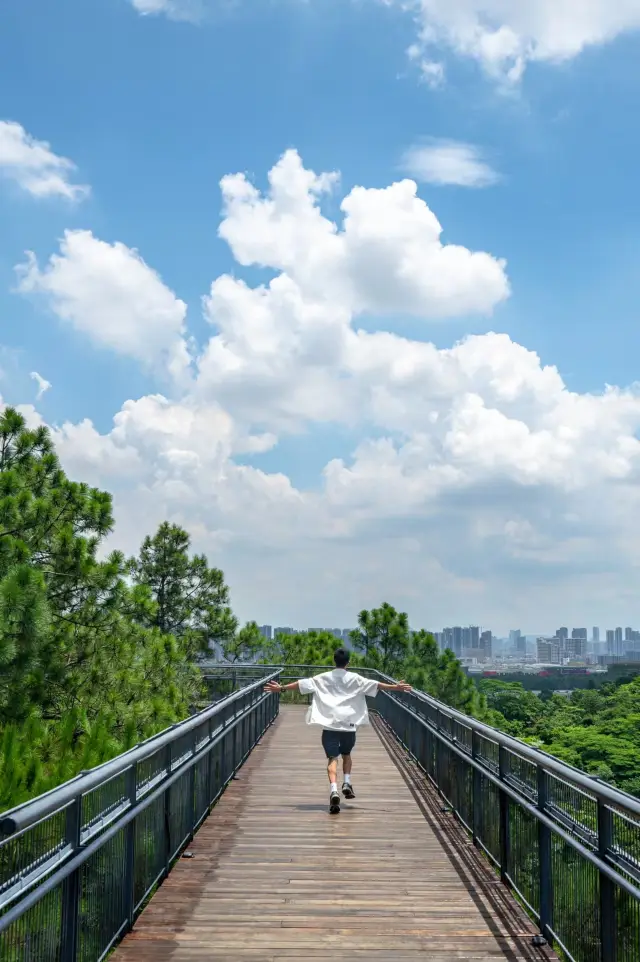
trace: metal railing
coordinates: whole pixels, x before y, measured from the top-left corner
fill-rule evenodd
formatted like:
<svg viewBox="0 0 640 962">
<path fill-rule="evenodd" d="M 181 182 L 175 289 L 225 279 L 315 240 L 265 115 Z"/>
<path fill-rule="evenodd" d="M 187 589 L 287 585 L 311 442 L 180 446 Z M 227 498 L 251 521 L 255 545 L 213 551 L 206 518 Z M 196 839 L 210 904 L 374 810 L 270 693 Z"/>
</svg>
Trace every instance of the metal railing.
<svg viewBox="0 0 640 962">
<path fill-rule="evenodd" d="M 427 695 L 415 691 L 409 694 L 386 694 L 375 700 L 378 714 L 436 788 L 447 805 L 539 925 L 542 935 L 573 962 L 640 962 L 640 800 L 550 756 L 446 706 Z"/>
<path fill-rule="evenodd" d="M 118 757 L 25 804 L 0 816 L 0 962 L 101 962 L 132 924 L 156 885 L 160 883 L 224 789 L 278 712 L 278 697 L 262 691 L 265 682 L 278 674 L 264 669 L 244 688 Z"/>
</svg>

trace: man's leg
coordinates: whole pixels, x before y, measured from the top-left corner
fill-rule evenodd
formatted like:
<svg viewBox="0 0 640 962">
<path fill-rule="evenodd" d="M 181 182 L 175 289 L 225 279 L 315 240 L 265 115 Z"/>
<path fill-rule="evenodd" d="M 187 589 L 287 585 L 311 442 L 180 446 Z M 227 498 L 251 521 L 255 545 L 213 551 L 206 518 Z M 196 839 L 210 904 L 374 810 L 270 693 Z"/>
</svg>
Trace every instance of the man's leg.
<svg viewBox="0 0 640 962">
<path fill-rule="evenodd" d="M 323 730 L 322 737 L 322 742 L 327 758 L 327 771 L 330 783 L 330 797 L 329 810 L 333 814 L 340 812 L 340 797 L 338 793 L 337 784 L 338 757 L 340 753 L 339 739 L 336 732 L 327 730 Z"/>
<path fill-rule="evenodd" d="M 342 750 L 343 770 L 343 782 L 342 791 L 345 798 L 355 798 L 355 794 L 351 783 L 352 761 L 352 757 L 351 753 L 355 744 L 355 732 L 353 733 L 346 733 L 343 737 L 341 746 Z"/>
</svg>

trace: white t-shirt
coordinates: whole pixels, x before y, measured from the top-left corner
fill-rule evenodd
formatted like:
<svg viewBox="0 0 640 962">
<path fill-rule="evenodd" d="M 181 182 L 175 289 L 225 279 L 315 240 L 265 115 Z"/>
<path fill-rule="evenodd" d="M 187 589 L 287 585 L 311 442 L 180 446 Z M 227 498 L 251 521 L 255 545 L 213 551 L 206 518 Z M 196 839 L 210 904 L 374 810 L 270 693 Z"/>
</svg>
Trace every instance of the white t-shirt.
<svg viewBox="0 0 640 962">
<path fill-rule="evenodd" d="M 375 697 L 378 692 L 378 682 L 366 679 L 354 672 L 338 668 L 298 682 L 301 694 L 313 694 L 313 699 L 306 717 L 307 724 L 320 726 L 325 729 L 341 731 L 351 731 L 369 722 L 366 697 Z"/>
</svg>

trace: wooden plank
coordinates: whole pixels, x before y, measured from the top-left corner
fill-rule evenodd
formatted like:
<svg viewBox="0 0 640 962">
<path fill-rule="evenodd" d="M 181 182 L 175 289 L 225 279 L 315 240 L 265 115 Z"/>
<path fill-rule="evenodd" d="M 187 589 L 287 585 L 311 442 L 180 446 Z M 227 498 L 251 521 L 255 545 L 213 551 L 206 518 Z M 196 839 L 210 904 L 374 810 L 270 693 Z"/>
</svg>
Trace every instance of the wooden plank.
<svg viewBox="0 0 640 962">
<path fill-rule="evenodd" d="M 259 959 L 263 962 L 326 959 L 338 954 L 356 959 L 484 962 L 553 959 L 551 952 L 530 947 L 533 928 L 486 866 L 469 849 L 464 835 L 439 815 L 438 799 L 423 797 L 373 727 L 360 729 L 353 757 L 356 799 L 345 803 L 339 816 L 328 815 L 328 786 L 319 730 L 304 725 L 304 709 L 287 706 L 207 819 L 189 848 L 195 858 L 180 861 L 141 915 L 135 927 L 112 956 L 113 962 L 184 962 Z"/>
</svg>

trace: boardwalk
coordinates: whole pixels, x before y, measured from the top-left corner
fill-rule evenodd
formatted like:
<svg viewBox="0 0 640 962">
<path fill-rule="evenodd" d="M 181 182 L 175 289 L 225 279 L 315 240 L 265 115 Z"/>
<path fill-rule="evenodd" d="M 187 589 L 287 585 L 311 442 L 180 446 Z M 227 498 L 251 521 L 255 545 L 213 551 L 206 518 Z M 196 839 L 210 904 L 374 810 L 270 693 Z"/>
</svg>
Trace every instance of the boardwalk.
<svg viewBox="0 0 640 962">
<path fill-rule="evenodd" d="M 113 962 L 209 962 L 216 960 L 331 960 L 335 958 L 371 960 L 472 960 L 476 962 L 554 958 L 548 951 L 530 947 L 532 928 L 501 886 L 433 797 L 424 803 L 411 788 L 412 775 L 409 766 L 397 765 L 373 728 L 360 730 L 354 761 L 355 802 L 345 803 L 340 816 L 328 816 L 326 802 L 328 790 L 318 731 L 305 726 L 302 709 L 284 707 L 276 723 L 250 757 L 192 843 L 193 858 L 181 860 L 140 917 L 134 929 L 113 955 Z"/>
</svg>

